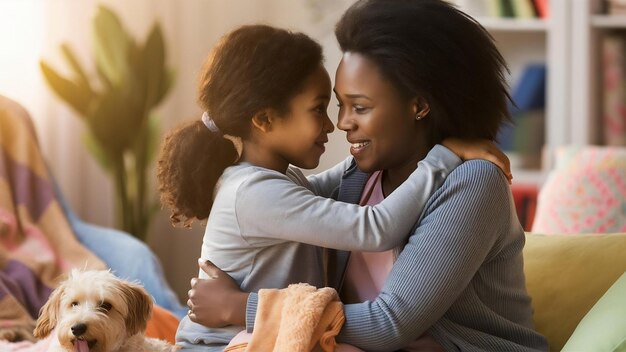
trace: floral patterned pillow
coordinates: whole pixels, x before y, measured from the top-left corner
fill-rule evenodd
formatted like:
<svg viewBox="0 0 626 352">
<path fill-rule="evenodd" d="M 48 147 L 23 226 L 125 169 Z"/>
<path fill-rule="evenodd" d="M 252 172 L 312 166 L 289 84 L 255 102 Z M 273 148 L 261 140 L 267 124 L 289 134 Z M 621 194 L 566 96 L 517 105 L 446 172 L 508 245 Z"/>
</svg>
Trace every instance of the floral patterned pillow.
<svg viewBox="0 0 626 352">
<path fill-rule="evenodd" d="M 554 170 L 550 172 L 546 181 L 539 193 L 535 220 L 533 225 L 532 232 L 548 233 L 599 233 L 626 232 L 626 147 L 615 147 L 586 146 L 582 147 L 563 147 L 556 151 L 556 165 Z"/>
</svg>

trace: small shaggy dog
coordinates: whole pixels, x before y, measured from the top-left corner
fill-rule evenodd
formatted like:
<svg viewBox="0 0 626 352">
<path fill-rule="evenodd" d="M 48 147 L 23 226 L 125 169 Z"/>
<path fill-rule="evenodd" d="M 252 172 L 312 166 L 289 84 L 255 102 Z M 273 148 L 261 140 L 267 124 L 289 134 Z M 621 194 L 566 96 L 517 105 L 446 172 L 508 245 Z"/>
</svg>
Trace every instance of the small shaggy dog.
<svg viewBox="0 0 626 352">
<path fill-rule="evenodd" d="M 42 308 L 33 334 L 38 338 L 44 338 L 56 329 L 57 338 L 48 351 L 107 352 L 149 352 L 174 351 L 178 349 L 164 341 L 143 336 L 152 310 L 152 299 L 142 286 L 118 278 L 108 271 L 85 271 L 73 270 L 70 275 L 51 295 L 46 304 Z"/>
</svg>

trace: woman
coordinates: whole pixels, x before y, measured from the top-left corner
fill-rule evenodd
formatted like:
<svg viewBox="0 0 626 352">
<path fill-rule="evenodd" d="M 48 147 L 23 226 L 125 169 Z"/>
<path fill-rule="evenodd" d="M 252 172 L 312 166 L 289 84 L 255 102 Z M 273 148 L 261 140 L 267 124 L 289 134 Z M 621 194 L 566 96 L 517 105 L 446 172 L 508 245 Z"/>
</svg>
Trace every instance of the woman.
<svg viewBox="0 0 626 352">
<path fill-rule="evenodd" d="M 354 161 L 353 166 L 344 174 L 338 200 L 359 202 L 368 179 L 387 196 L 410 174 L 432 146 L 447 137 L 494 139 L 501 124 L 509 119 L 507 108 L 508 93 L 504 77 L 505 63 L 487 32 L 473 19 L 443 1 L 435 0 L 360 0 L 348 9 L 337 25 L 336 36 L 344 54 L 336 74 L 335 91 L 340 104 L 338 128 L 346 131 Z M 547 341 L 533 329 L 531 302 L 525 287 L 522 252 L 525 237 L 516 215 L 507 181 L 494 165 L 481 161 L 469 161 L 457 167 L 429 200 L 405 246 L 396 250 L 397 256 L 380 290 L 364 302 L 344 305 L 346 321 L 337 340 L 368 351 L 387 350 L 534 351 L 547 349 Z M 206 268 L 215 279 L 198 282 L 189 294 L 195 321 L 211 326 L 247 321 L 249 332 L 253 329 L 257 295 L 239 292 L 217 268 Z M 338 251 L 334 268 L 336 288 L 341 289 L 343 273 L 353 259 Z M 373 294 L 353 291 L 356 298 Z M 380 278 L 375 276 L 373 288 L 377 289 Z M 247 315 L 242 311 L 247 301 Z"/>
<path fill-rule="evenodd" d="M 466 143 L 454 140 L 450 149 L 437 145 L 394 195 L 372 207 L 362 207 L 325 198 L 338 184 L 345 162 L 309 182 L 296 167 L 313 168 L 318 165 L 327 137 L 334 127 L 326 112 L 331 93 L 330 77 L 324 67 L 321 46 L 306 35 L 264 25 L 241 26 L 226 34 L 212 49 L 202 73 L 198 92 L 200 105 L 206 110 L 202 118 L 173 129 L 165 138 L 158 161 L 158 181 L 163 203 L 172 210 L 172 223 L 190 224 L 193 219 L 208 219 L 200 256 L 215 263 L 235 279 L 243 290 L 257 291 L 263 288 L 285 288 L 291 283 L 307 282 L 318 287 L 325 284 L 323 247 L 347 250 L 383 251 L 400 244 L 420 214 L 413 209 L 423 207 L 429 197 L 463 158 L 483 155 L 489 159 L 491 143 Z M 177 343 L 186 350 L 221 350 L 243 327 L 209 329 L 183 318 L 177 333 Z M 239 138 L 243 153 L 238 154 L 232 137 Z"/>
</svg>

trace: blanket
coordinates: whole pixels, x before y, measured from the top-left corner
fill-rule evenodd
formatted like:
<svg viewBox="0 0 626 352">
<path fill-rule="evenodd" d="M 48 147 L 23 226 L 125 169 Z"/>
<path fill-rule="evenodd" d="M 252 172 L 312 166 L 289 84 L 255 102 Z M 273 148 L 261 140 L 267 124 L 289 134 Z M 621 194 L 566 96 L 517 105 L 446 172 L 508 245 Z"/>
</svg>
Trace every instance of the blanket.
<svg viewBox="0 0 626 352">
<path fill-rule="evenodd" d="M 71 268 L 94 269 L 106 269 L 107 265 L 80 242 L 75 235 L 56 194 L 53 181 L 43 158 L 30 117 L 20 105 L 0 95 L 0 351 L 45 351 L 49 342 L 45 340 L 33 345 L 32 333 L 39 311 L 56 285 Z M 156 306 L 146 335 L 172 341 L 179 320 L 170 313 Z"/>
<path fill-rule="evenodd" d="M 264 289 L 259 291 L 259 304 L 255 321 L 255 327 L 250 341 L 232 344 L 224 352 L 254 351 L 297 352 L 306 352 L 314 350 L 335 351 L 336 343 L 335 338 L 339 332 L 345 319 L 342 305 L 335 290 L 331 288 L 323 288 L 319 289 L 304 283 L 290 285 L 287 289 Z"/>
<path fill-rule="evenodd" d="M 81 245 L 74 235 L 58 201 L 39 147 L 33 126 L 28 115 L 19 105 L 5 98 L 0 98 L 0 168 L 0 339 L 14 341 L 26 339 L 32 340 L 32 328 L 39 311 L 61 275 L 73 267 L 79 267 L 87 269 L 102 269 L 106 267 L 103 262 Z"/>
</svg>

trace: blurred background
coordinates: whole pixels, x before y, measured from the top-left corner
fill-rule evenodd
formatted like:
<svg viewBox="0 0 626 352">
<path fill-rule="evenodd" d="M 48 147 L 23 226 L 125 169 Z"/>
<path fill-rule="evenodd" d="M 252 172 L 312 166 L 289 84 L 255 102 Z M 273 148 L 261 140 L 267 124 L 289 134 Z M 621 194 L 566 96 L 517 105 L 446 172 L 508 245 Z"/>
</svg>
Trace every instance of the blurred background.
<svg viewBox="0 0 626 352">
<path fill-rule="evenodd" d="M 269 0 L 265 1 L 241 0 L 234 1 L 218 0 L 107 0 L 103 1 L 81 0 L 0 0 L 0 94 L 20 102 L 29 112 L 33 118 L 44 154 L 64 195 L 79 216 L 87 221 L 105 226 L 116 226 L 114 188 L 111 178 L 102 170 L 82 142 L 87 128 L 77 113 L 55 94 L 42 75 L 40 60 L 45 60 L 62 75 L 71 76 L 71 72 L 60 49 L 61 43 L 67 43 L 86 72 L 94 72 L 92 26 L 99 5 L 104 5 L 116 13 L 126 30 L 140 42 L 144 42 L 156 20 L 160 24 L 166 49 L 166 63 L 174 72 L 174 80 L 170 90 L 154 111 L 160 122 L 160 139 L 167 130 L 184 121 L 200 118 L 201 112 L 196 103 L 197 75 L 210 49 L 223 34 L 243 24 L 264 23 L 305 32 L 324 45 L 326 65 L 332 78 L 341 56 L 334 39 L 333 24 L 351 1 Z M 189 279 L 197 274 L 197 264 L 204 225 L 196 222 L 191 230 L 172 227 L 169 222 L 169 212 L 161 209 L 151 221 L 146 241 L 161 259 L 166 276 L 179 296 L 186 295 Z M 319 168 L 324 169 L 348 156 L 348 147 L 342 133 L 334 133 Z M 154 199 L 158 198 L 153 165 L 150 171 L 149 188 Z M 336 103 L 332 103 L 328 114 L 336 121 Z"/>
<path fill-rule="evenodd" d="M 125 30 L 140 43 L 145 42 L 156 22 L 160 25 L 165 51 L 165 62 L 174 74 L 170 89 L 152 113 L 159 127 L 156 137 L 160 140 L 165 132 L 183 121 L 200 118 L 201 112 L 196 103 L 197 76 L 209 50 L 223 34 L 242 24 L 263 23 L 304 32 L 320 42 L 324 48 L 327 68 L 332 79 L 341 55 L 333 35 L 334 24 L 353 0 L 22 0 L 0 0 L 0 93 L 21 103 L 31 114 L 47 161 L 65 197 L 80 217 L 89 222 L 111 227 L 116 226 L 115 209 L 115 185 L 83 143 L 87 128 L 77 112 L 56 95 L 42 74 L 39 61 L 43 60 L 61 75 L 72 76 L 72 70 L 59 47 L 66 42 L 90 79 L 95 75 L 93 22 L 99 6 L 103 5 L 117 15 Z M 601 144 L 620 145 L 626 143 L 626 113 L 622 72 L 624 65 L 624 31 L 626 20 L 618 1 L 584 0 L 456 0 L 459 7 L 476 18 L 492 34 L 511 69 L 508 79 L 517 107 L 511 107 L 516 126 L 502 129 L 500 144 L 509 153 L 514 165 L 514 192 L 521 221 L 528 230 L 532 224 L 536 193 L 550 168 L 551 152 L 557 146 L 568 144 Z M 159 210 L 149 223 L 146 241 L 162 261 L 167 278 L 180 297 L 186 297 L 189 279 L 197 273 L 196 259 L 199 255 L 203 229 L 203 224 L 195 223 L 191 231 L 170 226 L 168 210 Z M 323 170 L 348 156 L 348 146 L 341 131 L 335 131 L 318 170 Z M 154 200 L 158 200 L 153 163 L 148 166 L 147 195 Z M 329 116 L 336 122 L 337 110 L 334 98 L 329 107 Z"/>
</svg>

